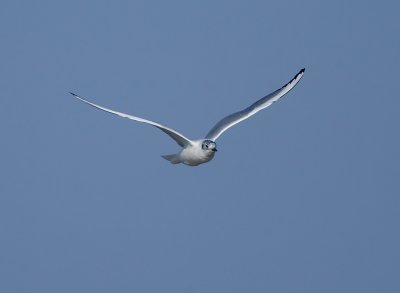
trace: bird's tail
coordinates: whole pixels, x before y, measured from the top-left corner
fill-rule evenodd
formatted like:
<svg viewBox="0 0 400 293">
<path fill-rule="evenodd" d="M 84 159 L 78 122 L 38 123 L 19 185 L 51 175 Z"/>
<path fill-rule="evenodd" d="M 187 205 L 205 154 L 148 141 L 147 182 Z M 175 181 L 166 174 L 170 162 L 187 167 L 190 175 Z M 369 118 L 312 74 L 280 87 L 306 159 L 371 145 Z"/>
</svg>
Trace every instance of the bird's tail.
<svg viewBox="0 0 400 293">
<path fill-rule="evenodd" d="M 181 163 L 181 161 L 178 154 L 173 154 L 169 155 L 163 155 L 162 157 L 167 160 L 171 162 L 173 164 L 177 164 Z"/>
</svg>

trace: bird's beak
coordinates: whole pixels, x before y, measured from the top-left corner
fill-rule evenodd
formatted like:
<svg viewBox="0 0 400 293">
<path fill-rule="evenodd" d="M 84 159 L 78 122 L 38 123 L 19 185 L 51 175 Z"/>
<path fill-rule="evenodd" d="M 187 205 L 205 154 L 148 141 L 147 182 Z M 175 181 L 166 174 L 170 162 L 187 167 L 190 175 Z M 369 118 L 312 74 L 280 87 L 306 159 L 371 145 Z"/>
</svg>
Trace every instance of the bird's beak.
<svg viewBox="0 0 400 293">
<path fill-rule="evenodd" d="M 215 152 L 219 151 L 215 148 L 212 150 Z"/>
</svg>

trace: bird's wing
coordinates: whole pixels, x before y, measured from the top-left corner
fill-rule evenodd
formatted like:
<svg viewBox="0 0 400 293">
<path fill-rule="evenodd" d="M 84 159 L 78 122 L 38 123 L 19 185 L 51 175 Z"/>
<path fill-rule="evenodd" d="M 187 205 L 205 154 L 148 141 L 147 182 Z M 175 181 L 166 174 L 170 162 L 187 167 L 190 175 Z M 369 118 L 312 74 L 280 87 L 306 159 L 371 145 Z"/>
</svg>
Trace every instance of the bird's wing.
<svg viewBox="0 0 400 293">
<path fill-rule="evenodd" d="M 93 103 L 88 101 L 81 97 L 71 92 L 72 95 L 83 102 L 101 110 L 117 115 L 121 117 L 126 118 L 140 122 L 146 123 L 154 126 L 161 130 L 167 134 L 173 139 L 181 146 L 184 147 L 192 144 L 191 140 L 190 140 L 178 132 L 172 129 L 155 122 L 149 120 L 119 112 L 112 110 L 106 108 Z"/>
<path fill-rule="evenodd" d="M 206 136 L 206 138 L 214 141 L 224 132 L 229 128 L 253 115 L 259 111 L 269 106 L 278 100 L 283 96 L 289 92 L 300 80 L 304 73 L 305 69 L 303 68 L 296 74 L 294 78 L 282 87 L 274 92 L 262 98 L 254 103 L 250 106 L 243 110 L 232 114 L 227 116 L 221 120 L 210 130 Z"/>
</svg>

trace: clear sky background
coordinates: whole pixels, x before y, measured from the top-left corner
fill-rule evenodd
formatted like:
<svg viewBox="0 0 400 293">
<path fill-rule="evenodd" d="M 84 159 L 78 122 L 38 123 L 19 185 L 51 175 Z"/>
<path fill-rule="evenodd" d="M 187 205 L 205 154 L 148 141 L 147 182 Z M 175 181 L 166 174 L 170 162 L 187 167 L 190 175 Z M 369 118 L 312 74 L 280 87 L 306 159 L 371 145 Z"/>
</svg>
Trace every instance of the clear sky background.
<svg viewBox="0 0 400 293">
<path fill-rule="evenodd" d="M 0 113 L 0 292 L 97 292 L 379 292 L 400 292 L 400 245 L 399 130 L 400 6 L 397 1 L 215 1 L 2 1 L 0 12 L 0 82 L 1 86 Z M 191 138 L 202 138 L 221 117 L 245 107 L 289 81 L 303 66 L 307 70 L 296 88 L 276 104 L 224 133 L 217 142 L 219 151 L 213 161 L 195 168 L 171 164 L 159 156 L 179 151 L 176 143 L 156 128 L 113 116 L 89 107 L 67 94 L 73 91 L 107 107 L 164 123 Z"/>
</svg>

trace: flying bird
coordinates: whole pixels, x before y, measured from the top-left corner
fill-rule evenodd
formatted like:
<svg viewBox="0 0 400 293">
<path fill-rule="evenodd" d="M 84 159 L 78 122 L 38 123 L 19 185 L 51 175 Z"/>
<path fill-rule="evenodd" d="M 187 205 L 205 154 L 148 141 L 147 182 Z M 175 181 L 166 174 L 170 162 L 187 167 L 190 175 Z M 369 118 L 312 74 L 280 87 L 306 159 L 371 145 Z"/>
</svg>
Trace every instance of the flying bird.
<svg viewBox="0 0 400 293">
<path fill-rule="evenodd" d="M 127 114 L 115 111 L 95 104 L 71 92 L 72 95 L 83 102 L 101 110 L 117 115 L 121 117 L 152 125 L 164 132 L 177 142 L 182 148 L 178 154 L 164 155 L 162 157 L 174 164 L 182 163 L 191 166 L 197 166 L 213 159 L 217 150 L 217 146 L 215 142 L 226 130 L 238 123 L 250 117 L 259 111 L 270 106 L 290 91 L 301 79 L 305 71 L 304 67 L 294 76 L 295 77 L 279 89 L 260 99 L 245 109 L 229 115 L 220 120 L 207 134 L 204 139 L 191 140 L 175 130 L 153 121 Z"/>
</svg>

